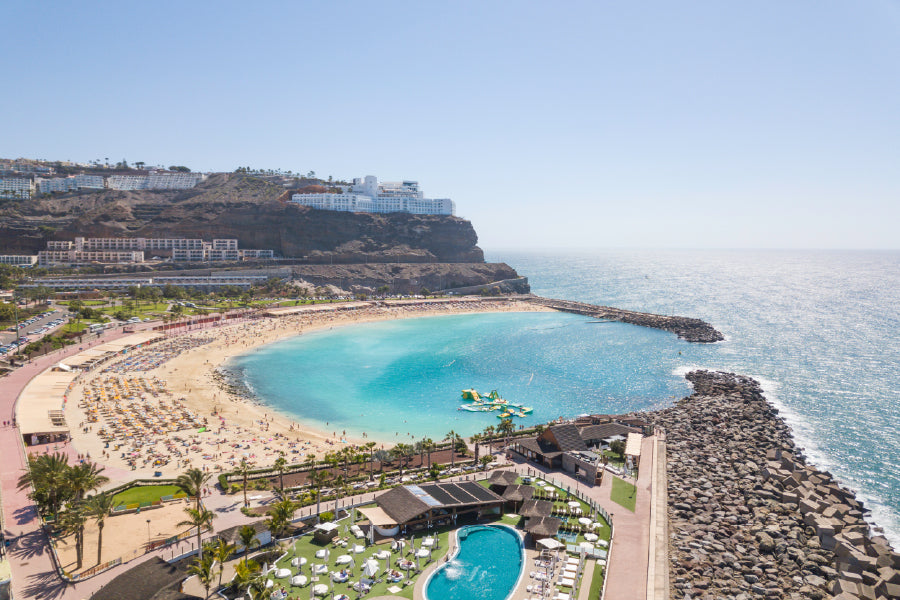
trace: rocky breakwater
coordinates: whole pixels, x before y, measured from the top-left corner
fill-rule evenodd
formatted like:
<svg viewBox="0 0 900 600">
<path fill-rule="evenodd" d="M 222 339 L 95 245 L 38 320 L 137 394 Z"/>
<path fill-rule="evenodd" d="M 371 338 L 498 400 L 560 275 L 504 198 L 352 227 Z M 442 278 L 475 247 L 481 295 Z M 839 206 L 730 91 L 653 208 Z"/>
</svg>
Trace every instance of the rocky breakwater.
<svg viewBox="0 0 900 600">
<path fill-rule="evenodd" d="M 631 311 L 616 308 L 571 301 L 542 298 L 535 297 L 532 301 L 560 311 L 569 312 L 586 315 L 599 319 L 621 322 L 673 332 L 681 338 L 691 342 L 711 343 L 724 340 L 724 336 L 709 324 L 699 319 L 687 317 L 661 315 Z"/>
<path fill-rule="evenodd" d="M 694 393 L 673 407 L 646 416 L 667 433 L 671 596 L 675 599 L 698 598 L 711 599 L 788 598 L 792 600 L 832 598 L 874 600 L 900 598 L 900 556 L 893 551 L 884 537 L 870 535 L 862 504 L 852 492 L 838 485 L 830 474 L 808 465 L 776 409 L 766 401 L 756 380 L 727 373 L 694 370 L 685 377 L 694 385 Z"/>
</svg>

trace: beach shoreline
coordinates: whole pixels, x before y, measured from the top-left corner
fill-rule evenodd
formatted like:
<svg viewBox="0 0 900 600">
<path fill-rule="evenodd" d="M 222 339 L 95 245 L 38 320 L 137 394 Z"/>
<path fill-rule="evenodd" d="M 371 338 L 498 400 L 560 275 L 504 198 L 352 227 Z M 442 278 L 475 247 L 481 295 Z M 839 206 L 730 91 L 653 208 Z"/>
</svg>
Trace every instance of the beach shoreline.
<svg viewBox="0 0 900 600">
<path fill-rule="evenodd" d="M 341 431 L 331 432 L 300 422 L 230 385 L 220 368 L 232 358 L 276 342 L 320 330 L 381 321 L 449 315 L 506 312 L 547 312 L 553 310 L 527 301 L 461 298 L 430 301 L 334 304 L 292 307 L 266 311 L 266 316 L 182 333 L 166 339 L 182 341 L 185 347 L 159 365 L 145 371 L 116 367 L 128 361 L 128 357 L 82 376 L 69 395 L 68 407 L 74 451 L 106 465 L 111 485 L 136 478 L 172 478 L 193 466 L 215 473 L 232 471 L 243 457 L 257 468 L 270 466 L 282 451 L 290 464 L 301 464 L 311 456 L 320 461 L 326 453 L 348 445 L 370 442 L 392 446 L 395 440 L 343 436 Z M 105 388 L 119 390 L 123 383 L 143 389 L 144 380 L 151 391 L 159 388 L 159 394 L 142 394 L 148 412 L 182 410 L 191 414 L 198 429 L 133 436 L 108 442 L 98 435 L 105 422 L 89 409 L 97 404 L 88 401 Z M 131 361 L 161 345 L 163 341 L 130 355 Z"/>
</svg>

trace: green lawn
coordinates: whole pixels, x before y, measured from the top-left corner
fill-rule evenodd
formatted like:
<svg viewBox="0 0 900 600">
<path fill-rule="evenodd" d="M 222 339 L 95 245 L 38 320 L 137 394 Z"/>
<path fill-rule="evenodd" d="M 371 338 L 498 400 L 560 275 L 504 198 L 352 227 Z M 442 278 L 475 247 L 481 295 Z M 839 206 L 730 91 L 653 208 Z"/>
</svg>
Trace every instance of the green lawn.
<svg viewBox="0 0 900 600">
<path fill-rule="evenodd" d="M 611 500 L 622 506 L 632 512 L 634 512 L 636 499 L 635 486 L 619 478 L 614 477 L 612 482 L 611 495 Z"/>
<path fill-rule="evenodd" d="M 353 556 L 356 566 L 351 569 L 352 574 L 347 583 L 334 583 L 334 595 L 344 594 L 356 599 L 357 593 L 348 585 L 359 580 L 362 566 L 365 561 L 381 550 L 390 550 L 390 543 L 385 543 L 368 546 L 365 540 L 358 540 L 348 531 L 349 519 L 340 521 L 339 536 L 348 538 L 348 547 L 344 548 L 330 544 L 323 546 L 313 541 L 312 535 L 306 535 L 298 539 L 285 558 L 277 563 L 277 567 L 290 569 L 293 575 L 299 572 L 309 577 L 312 565 L 326 564 L 330 572 L 338 571 L 343 567 L 336 564 L 336 558 L 347 553 Z M 419 550 L 422 540 L 428 535 L 437 535 L 440 547 L 432 552 L 432 562 L 441 559 L 448 551 L 449 541 L 453 528 L 437 528 L 428 533 L 419 532 L 415 534 L 414 547 Z M 384 581 L 375 584 L 366 596 L 371 597 L 391 595 L 386 588 L 396 585 L 402 590 L 395 595 L 413 600 L 414 584 L 408 585 Z M 291 560 L 294 556 L 305 557 L 308 562 L 299 569 L 291 566 Z M 407 571 L 397 568 L 397 562 L 401 555 L 394 553 L 390 560 L 391 567 L 406 575 Z M 347 551 L 355 544 L 366 546 L 365 551 L 360 554 L 353 554 Z M 330 553 L 327 559 L 315 558 L 315 552 L 326 547 Z M 329 574 L 321 574 L 318 582 L 312 582 L 311 586 L 321 583 L 329 584 Z M 286 589 L 290 588 L 290 578 L 275 580 L 276 586 L 284 585 Z M 380 566 L 379 577 L 384 568 L 385 560 L 373 559 L 378 561 Z M 412 556 L 404 553 L 410 549 L 408 545 L 404 550 L 403 557 L 413 560 Z M 420 559 L 419 566 L 424 570 L 427 559 Z M 308 585 L 299 596 L 304 597 L 309 593 Z M 293 595 L 297 593 L 298 588 L 292 588 L 288 591 Z M 417 576 L 413 575 L 412 581 L 416 582 Z"/>
<path fill-rule="evenodd" d="M 595 564 L 590 588 L 588 598 L 594 599 L 599 597 L 600 592 L 602 588 L 604 577 L 604 567 L 598 564 Z"/>
<path fill-rule="evenodd" d="M 155 485 L 153 486 L 136 486 L 123 491 L 114 496 L 115 502 L 127 505 L 136 504 L 140 504 L 157 501 L 163 496 L 172 495 L 180 497 L 186 496 L 176 485 Z"/>
</svg>

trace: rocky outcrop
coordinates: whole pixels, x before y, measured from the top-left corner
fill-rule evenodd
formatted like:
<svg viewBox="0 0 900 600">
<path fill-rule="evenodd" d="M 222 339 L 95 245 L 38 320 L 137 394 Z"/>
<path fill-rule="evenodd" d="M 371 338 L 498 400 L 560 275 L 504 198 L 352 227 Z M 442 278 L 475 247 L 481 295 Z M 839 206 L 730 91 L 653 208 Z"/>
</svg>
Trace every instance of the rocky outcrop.
<svg viewBox="0 0 900 600">
<path fill-rule="evenodd" d="M 724 336 L 709 324 L 699 319 L 686 317 L 659 315 L 625 310 L 616 308 L 571 301 L 541 298 L 535 298 L 533 301 L 557 310 L 585 315 L 600 319 L 621 322 L 673 332 L 686 341 L 708 343 L 724 340 Z"/>
<path fill-rule="evenodd" d="M 190 190 L 168 191 L 115 191 L 87 192 L 27 201 L 3 203 L 0 208 L 0 252 L 35 252 L 44 249 L 48 239 L 72 240 L 75 236 L 96 237 L 148 237 L 237 238 L 243 248 L 273 249 L 282 256 L 304 258 L 308 263 L 407 262 L 484 262 L 483 252 L 477 246 L 477 235 L 470 222 L 456 217 L 431 215 L 351 213 L 318 210 L 280 201 L 284 188 L 261 179 L 242 175 L 217 174 Z"/>
<path fill-rule="evenodd" d="M 801 452 L 796 449 L 788 427 L 763 396 L 757 381 L 728 373 L 697 371 L 687 374 L 695 392 L 674 407 L 644 416 L 667 433 L 669 512 L 671 538 L 670 557 L 671 598 L 703 598 L 789 598 L 793 600 L 831 598 L 876 600 L 900 597 L 900 558 L 882 536 L 870 536 L 862 505 L 850 491 L 838 485 L 830 474 L 807 465 Z"/>
</svg>

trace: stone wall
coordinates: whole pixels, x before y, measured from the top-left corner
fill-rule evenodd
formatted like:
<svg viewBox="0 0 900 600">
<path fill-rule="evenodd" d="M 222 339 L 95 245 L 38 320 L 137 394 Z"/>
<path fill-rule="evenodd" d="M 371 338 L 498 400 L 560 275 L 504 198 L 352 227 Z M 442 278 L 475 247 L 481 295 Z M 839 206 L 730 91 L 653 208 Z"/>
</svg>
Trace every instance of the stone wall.
<svg viewBox="0 0 900 600">
<path fill-rule="evenodd" d="M 831 598 L 900 599 L 900 556 L 892 550 L 884 536 L 871 536 L 862 505 L 851 491 L 840 486 L 830 474 L 807 464 L 801 451 L 796 448 L 788 427 L 763 396 L 758 383 L 752 379 L 726 373 L 695 371 L 686 376 L 694 386 L 694 393 L 674 407 L 643 416 L 667 432 L 671 594 L 673 599 L 705 598 L 789 598 L 793 600 Z"/>
</svg>

